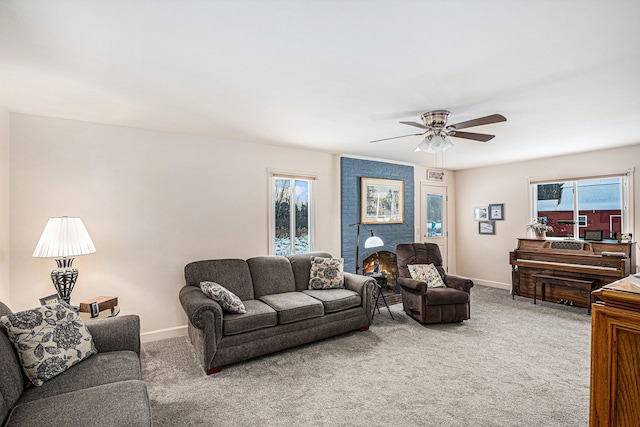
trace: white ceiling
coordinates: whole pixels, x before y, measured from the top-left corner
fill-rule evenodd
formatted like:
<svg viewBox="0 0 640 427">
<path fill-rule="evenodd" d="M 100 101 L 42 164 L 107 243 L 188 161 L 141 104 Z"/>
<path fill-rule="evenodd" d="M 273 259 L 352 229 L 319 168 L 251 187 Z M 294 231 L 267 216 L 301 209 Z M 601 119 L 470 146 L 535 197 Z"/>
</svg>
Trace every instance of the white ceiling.
<svg viewBox="0 0 640 427">
<path fill-rule="evenodd" d="M 640 143 L 640 0 L 535 0 L 376 0 L 234 0 L 230 1 L 162 0 L 0 0 L 0 106 L 16 112 L 192 134 L 363 156 L 433 166 L 435 155 L 414 151 L 421 138 L 411 137 L 373 144 L 369 140 L 413 133 L 417 130 L 397 121 L 420 121 L 420 111 L 451 109 L 451 123 L 495 113 L 506 115 L 508 122 L 468 130 L 498 135 L 486 145 L 454 137 L 455 146 L 444 154 L 444 168 L 460 169 Z"/>
</svg>

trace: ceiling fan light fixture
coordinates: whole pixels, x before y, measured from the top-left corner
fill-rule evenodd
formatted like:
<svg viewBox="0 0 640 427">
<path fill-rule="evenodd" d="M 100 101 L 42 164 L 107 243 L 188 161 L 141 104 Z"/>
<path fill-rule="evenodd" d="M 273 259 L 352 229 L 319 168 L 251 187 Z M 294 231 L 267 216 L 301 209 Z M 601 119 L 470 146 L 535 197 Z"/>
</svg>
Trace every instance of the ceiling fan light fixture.
<svg viewBox="0 0 640 427">
<path fill-rule="evenodd" d="M 415 151 L 422 151 L 430 153 L 442 152 L 452 147 L 453 143 L 447 138 L 445 134 L 442 133 L 437 135 L 432 134 L 428 134 L 421 142 L 416 148 Z"/>
</svg>

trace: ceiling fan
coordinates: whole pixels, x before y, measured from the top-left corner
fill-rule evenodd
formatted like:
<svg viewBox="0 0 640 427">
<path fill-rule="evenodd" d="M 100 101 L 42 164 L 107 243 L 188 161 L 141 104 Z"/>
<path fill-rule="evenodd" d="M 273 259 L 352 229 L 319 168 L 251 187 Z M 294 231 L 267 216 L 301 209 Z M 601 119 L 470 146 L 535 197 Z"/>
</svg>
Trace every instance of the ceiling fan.
<svg viewBox="0 0 640 427">
<path fill-rule="evenodd" d="M 371 141 L 371 143 L 412 136 L 426 136 L 415 150 L 435 153 L 449 148 L 454 145 L 447 137 L 452 137 L 463 138 L 481 142 L 486 142 L 496 137 L 493 135 L 470 132 L 463 132 L 459 130 L 472 127 L 506 121 L 505 117 L 499 114 L 495 114 L 483 117 L 448 125 L 447 122 L 450 112 L 446 110 L 435 110 L 421 114 L 421 118 L 424 124 L 413 122 L 399 122 L 402 124 L 413 126 L 424 130 L 424 132 L 381 139 Z"/>
</svg>

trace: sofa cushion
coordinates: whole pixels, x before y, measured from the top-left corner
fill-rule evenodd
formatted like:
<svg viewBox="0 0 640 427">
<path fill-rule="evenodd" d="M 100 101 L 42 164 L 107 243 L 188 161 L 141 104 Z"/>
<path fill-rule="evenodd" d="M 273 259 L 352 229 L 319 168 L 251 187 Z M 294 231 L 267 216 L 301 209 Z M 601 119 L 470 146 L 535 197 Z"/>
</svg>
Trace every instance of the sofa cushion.
<svg viewBox="0 0 640 427">
<path fill-rule="evenodd" d="M 278 316 L 275 310 L 263 302 L 258 300 L 246 300 L 244 303 L 246 313 L 242 314 L 229 313 L 225 313 L 223 317 L 223 335 L 232 335 L 259 329 L 275 326 L 278 322 Z"/>
<path fill-rule="evenodd" d="M 307 252 L 309 253 L 295 254 L 288 257 L 294 274 L 296 289 L 298 292 L 308 288 L 310 277 L 311 259 L 316 256 L 327 258 L 332 258 L 331 254 L 324 252 Z"/>
<path fill-rule="evenodd" d="M 324 315 L 324 310 L 322 302 L 312 297 L 301 292 L 288 292 L 270 295 L 260 296 L 260 300 L 267 304 L 277 312 L 279 325 L 320 316 Z"/>
<path fill-rule="evenodd" d="M 330 313 L 344 310 L 361 305 L 361 299 L 360 295 L 353 291 L 345 289 L 328 289 L 326 290 L 304 290 L 303 293 L 317 299 L 323 303 L 325 313 Z"/>
<path fill-rule="evenodd" d="M 415 264 L 407 266 L 412 279 L 426 282 L 428 288 L 442 288 L 446 287 L 438 271 L 433 264 Z"/>
<path fill-rule="evenodd" d="M 218 283 L 235 294 L 242 300 L 255 299 L 250 271 L 246 261 L 239 259 L 218 259 L 216 260 L 205 260 L 192 262 L 186 265 L 184 271 L 186 284 L 199 287 L 202 281 L 210 281 Z"/>
<path fill-rule="evenodd" d="M 25 374 L 34 385 L 39 386 L 48 380 L 65 371 L 74 365 L 96 353 L 91 335 L 76 311 L 72 309 L 65 303 L 56 303 L 0 317 L 0 321 L 6 328 L 9 336 L 15 346 Z"/>
<path fill-rule="evenodd" d="M 106 384 L 17 405 L 10 414 L 5 427 L 22 426 L 127 426 L 151 426 L 151 417 L 148 394 L 145 384 L 138 380 L 130 380 L 116 383 Z"/>
<path fill-rule="evenodd" d="M 431 288 L 426 291 L 426 306 L 437 305 L 462 304 L 469 302 L 469 294 L 461 290 L 453 288 Z"/>
<path fill-rule="evenodd" d="M 204 281 L 200 283 L 201 289 L 206 296 L 215 301 L 225 310 L 232 313 L 246 313 L 245 307 L 240 299 L 232 292 L 217 283 L 208 281 Z"/>
<path fill-rule="evenodd" d="M 263 256 L 251 258 L 247 260 L 251 275 L 254 288 L 255 298 L 259 300 L 261 296 L 295 291 L 295 281 L 291 264 L 287 258 L 279 256 Z"/>
<path fill-rule="evenodd" d="M 345 262 L 340 258 L 335 258 L 313 257 L 311 264 L 309 285 L 308 289 L 335 289 L 344 288 L 343 263 Z"/>
<path fill-rule="evenodd" d="M 112 351 L 114 352 L 99 353 L 74 366 L 64 373 L 46 382 L 42 386 L 27 388 L 17 403 L 22 404 L 27 402 L 100 385 L 122 381 L 141 379 L 141 366 L 139 356 L 133 351 Z"/>
</svg>

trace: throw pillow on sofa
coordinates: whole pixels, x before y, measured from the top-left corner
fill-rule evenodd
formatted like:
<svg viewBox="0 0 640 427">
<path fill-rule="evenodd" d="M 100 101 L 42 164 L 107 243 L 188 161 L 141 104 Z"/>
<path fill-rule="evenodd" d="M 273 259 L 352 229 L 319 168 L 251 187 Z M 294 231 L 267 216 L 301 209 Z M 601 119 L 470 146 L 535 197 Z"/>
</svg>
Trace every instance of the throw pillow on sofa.
<svg viewBox="0 0 640 427">
<path fill-rule="evenodd" d="M 46 381 L 65 371 L 76 364 L 97 352 L 91 335 L 77 312 L 66 303 L 61 302 L 23 311 L 0 317 L 0 321 L 6 329 L 9 337 L 15 346 L 25 374 L 34 385 L 40 386 Z"/>
<path fill-rule="evenodd" d="M 311 262 L 310 279 L 308 289 L 312 289 L 316 290 L 321 289 L 339 289 L 344 288 L 344 282 L 343 267 L 344 261 L 340 258 L 334 258 L 312 257 Z"/>
<path fill-rule="evenodd" d="M 200 283 L 201 289 L 206 296 L 217 302 L 223 309 L 233 313 L 238 313 L 242 314 L 246 313 L 245 307 L 239 297 L 216 282 L 204 281 Z"/>
<path fill-rule="evenodd" d="M 432 264 L 416 264 L 414 265 L 408 265 L 409 272 L 413 280 L 426 281 L 428 288 L 441 288 L 446 287 L 436 267 Z"/>
</svg>

